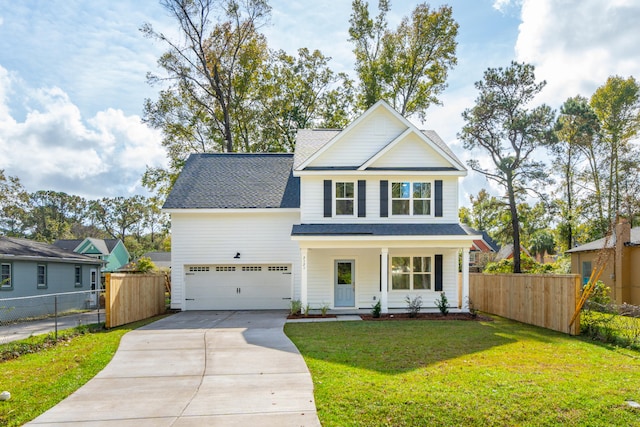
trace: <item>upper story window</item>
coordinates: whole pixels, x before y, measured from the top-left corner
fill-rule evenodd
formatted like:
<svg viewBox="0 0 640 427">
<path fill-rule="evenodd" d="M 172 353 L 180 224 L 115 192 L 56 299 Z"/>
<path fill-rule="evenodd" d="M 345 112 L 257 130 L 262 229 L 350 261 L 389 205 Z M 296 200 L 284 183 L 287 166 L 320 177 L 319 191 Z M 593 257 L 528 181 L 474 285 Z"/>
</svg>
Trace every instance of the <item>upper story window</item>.
<svg viewBox="0 0 640 427">
<path fill-rule="evenodd" d="M 42 264 L 38 264 L 37 267 L 37 286 L 43 288 L 47 286 L 46 267 L 46 265 Z"/>
<path fill-rule="evenodd" d="M 391 211 L 392 215 L 431 215 L 432 192 L 430 182 L 393 182 L 391 186 Z"/>
<path fill-rule="evenodd" d="M 11 276 L 11 269 L 12 265 L 8 263 L 2 263 L 1 265 L 0 272 L 1 270 L 0 279 L 0 288 L 10 288 L 12 287 Z"/>
<path fill-rule="evenodd" d="M 335 215 L 347 215 L 352 216 L 354 215 L 355 197 L 355 187 L 354 182 L 335 182 Z"/>
</svg>

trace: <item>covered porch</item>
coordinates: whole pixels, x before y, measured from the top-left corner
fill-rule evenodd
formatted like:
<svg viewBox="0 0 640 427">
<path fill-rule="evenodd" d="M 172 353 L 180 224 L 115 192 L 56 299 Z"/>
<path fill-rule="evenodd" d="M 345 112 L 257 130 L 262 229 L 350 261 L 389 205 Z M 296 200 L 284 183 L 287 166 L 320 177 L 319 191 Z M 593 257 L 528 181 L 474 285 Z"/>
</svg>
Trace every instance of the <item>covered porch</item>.
<svg viewBox="0 0 640 427">
<path fill-rule="evenodd" d="M 456 224 L 445 224 L 404 227 L 393 226 L 396 232 L 401 231 L 405 234 L 394 234 L 388 225 L 360 224 L 355 227 L 344 224 L 315 224 L 294 226 L 291 238 L 299 243 L 301 254 L 300 299 L 302 306 L 314 309 L 327 306 L 332 312 L 367 312 L 379 301 L 383 313 L 406 310 L 408 298 L 422 297 L 423 312 L 437 310 L 435 300 L 440 297 L 441 292 L 445 292 L 452 310 L 467 311 L 466 304 L 469 293 L 469 276 L 468 272 L 469 252 L 474 236 L 470 236 Z M 459 275 L 459 264 L 465 266 Z"/>
</svg>

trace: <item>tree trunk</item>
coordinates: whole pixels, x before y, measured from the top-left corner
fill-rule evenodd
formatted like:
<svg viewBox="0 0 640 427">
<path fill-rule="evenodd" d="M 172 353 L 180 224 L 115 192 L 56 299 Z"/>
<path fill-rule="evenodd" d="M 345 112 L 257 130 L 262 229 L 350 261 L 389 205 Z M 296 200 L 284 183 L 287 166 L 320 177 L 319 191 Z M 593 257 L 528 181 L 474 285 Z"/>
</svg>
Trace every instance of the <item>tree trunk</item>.
<svg viewBox="0 0 640 427">
<path fill-rule="evenodd" d="M 520 233 L 519 220 L 517 211 L 517 207 L 513 185 L 513 179 L 511 171 L 507 172 L 507 188 L 513 233 L 513 273 L 520 274 L 521 272 L 520 240 Z"/>
<path fill-rule="evenodd" d="M 572 152 L 570 147 L 568 153 L 568 160 L 566 172 L 567 193 L 568 223 L 567 249 L 572 249 L 573 243 L 573 229 L 572 225 L 573 217 L 572 194 L 573 190 L 572 185 L 573 174 L 572 173 Z"/>
</svg>

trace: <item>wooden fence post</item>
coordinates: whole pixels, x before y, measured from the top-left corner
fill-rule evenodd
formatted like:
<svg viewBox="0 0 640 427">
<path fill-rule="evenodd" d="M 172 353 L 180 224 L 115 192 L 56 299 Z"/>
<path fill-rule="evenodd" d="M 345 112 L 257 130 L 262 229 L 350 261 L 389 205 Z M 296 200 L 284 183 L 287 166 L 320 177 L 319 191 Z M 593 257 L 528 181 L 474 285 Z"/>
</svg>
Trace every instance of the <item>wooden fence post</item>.
<svg viewBox="0 0 640 427">
<path fill-rule="evenodd" d="M 105 276 L 105 328 L 109 329 L 111 326 L 111 273 L 106 273 Z"/>
</svg>

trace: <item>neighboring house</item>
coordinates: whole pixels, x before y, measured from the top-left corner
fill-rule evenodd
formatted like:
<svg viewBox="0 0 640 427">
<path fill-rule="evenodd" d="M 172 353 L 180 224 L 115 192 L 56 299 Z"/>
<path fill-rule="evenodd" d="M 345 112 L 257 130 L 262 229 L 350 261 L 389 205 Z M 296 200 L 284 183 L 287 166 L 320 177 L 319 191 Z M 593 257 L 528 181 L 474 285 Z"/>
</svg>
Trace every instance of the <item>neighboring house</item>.
<svg viewBox="0 0 640 427">
<path fill-rule="evenodd" d="M 499 245 L 484 231 L 480 232 L 466 225 L 462 224 L 461 225 L 468 234 L 477 235 L 480 237 L 474 240 L 470 249 L 469 264 L 469 272 L 482 272 L 487 263 L 493 261 L 500 250 Z"/>
<path fill-rule="evenodd" d="M 587 283 L 593 270 L 598 270 L 604 263 L 604 269 L 599 279 L 610 288 L 612 301 L 618 304 L 626 303 L 634 305 L 640 305 L 640 227 L 631 228 L 627 221 L 623 220 L 617 224 L 613 234 L 609 237 L 596 240 L 567 251 L 571 256 L 571 272 L 580 275 L 583 285 Z"/>
<path fill-rule="evenodd" d="M 121 268 L 129 262 L 130 256 L 122 241 L 118 239 L 110 239 L 86 238 L 85 239 L 63 240 L 58 240 L 54 242 L 55 246 L 81 254 L 87 255 L 105 261 L 105 264 L 102 270 L 103 273 L 114 272 Z"/>
<path fill-rule="evenodd" d="M 41 296 L 58 293 L 66 293 L 96 289 L 100 282 L 100 270 L 102 266 L 102 261 L 48 244 L 20 238 L 0 237 L 0 299 L 11 298 Z M 15 312 L 19 306 L 29 307 L 25 314 L 31 316 L 45 314 L 53 304 L 52 300 L 36 302 L 25 300 L 21 302 L 0 303 L 0 320 L 10 315 L 15 319 L 21 316 Z M 61 299 L 59 310 L 65 310 L 64 305 L 71 304 L 71 299 Z M 85 301 L 89 297 L 85 295 L 80 297 L 81 301 Z"/>
<path fill-rule="evenodd" d="M 496 262 L 506 259 L 512 259 L 514 254 L 514 245 L 511 243 L 504 245 L 499 249 L 494 258 Z M 520 252 L 527 255 L 528 257 L 532 258 L 528 250 L 521 245 L 520 248 Z"/>
<path fill-rule="evenodd" d="M 462 286 L 458 286 L 458 255 L 462 253 L 463 264 L 469 263 L 469 249 L 480 236 L 468 234 L 458 223 L 459 178 L 466 175 L 467 170 L 434 131 L 421 131 L 381 100 L 343 130 L 298 130 L 294 154 L 194 154 L 189 157 L 164 206 L 164 210 L 172 215 L 172 308 L 184 310 L 288 308 L 292 298 L 313 309 L 325 306 L 334 309 L 369 309 L 379 301 L 383 312 L 393 309 L 407 309 L 406 297 L 422 297 L 424 309 L 435 309 L 435 301 L 444 290 L 452 307 L 463 307 L 468 293 L 468 269 L 462 269 Z"/>
</svg>

